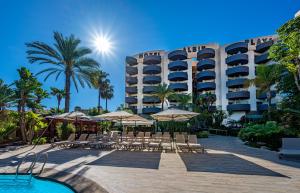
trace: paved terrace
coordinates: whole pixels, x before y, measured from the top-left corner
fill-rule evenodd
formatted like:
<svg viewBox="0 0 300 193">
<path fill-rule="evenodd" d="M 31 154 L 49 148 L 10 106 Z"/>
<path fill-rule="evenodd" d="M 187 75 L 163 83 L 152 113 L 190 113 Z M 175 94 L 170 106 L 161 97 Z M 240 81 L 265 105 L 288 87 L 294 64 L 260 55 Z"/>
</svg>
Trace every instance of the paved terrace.
<svg viewBox="0 0 300 193">
<path fill-rule="evenodd" d="M 47 145 L 38 146 L 33 150 L 36 152 L 48 152 L 49 158 L 46 171 L 43 175 L 52 177 L 72 185 L 80 192 L 99 192 L 122 193 L 167 193 L 171 192 L 180 193 L 196 192 L 211 193 L 232 192 L 243 193 L 257 192 L 265 193 L 269 192 L 282 193 L 291 192 L 295 193 L 300 192 L 300 161 L 285 161 L 279 160 L 276 152 L 260 149 L 256 149 L 245 146 L 241 141 L 233 137 L 212 136 L 207 139 L 201 139 L 200 143 L 206 147 L 207 154 L 185 153 L 137 152 L 119 151 L 105 151 L 85 149 L 52 149 Z M 14 172 L 18 161 L 24 154 L 24 152 L 29 151 L 33 147 L 28 147 L 8 152 L 0 152 L 0 172 L 5 173 Z"/>
</svg>

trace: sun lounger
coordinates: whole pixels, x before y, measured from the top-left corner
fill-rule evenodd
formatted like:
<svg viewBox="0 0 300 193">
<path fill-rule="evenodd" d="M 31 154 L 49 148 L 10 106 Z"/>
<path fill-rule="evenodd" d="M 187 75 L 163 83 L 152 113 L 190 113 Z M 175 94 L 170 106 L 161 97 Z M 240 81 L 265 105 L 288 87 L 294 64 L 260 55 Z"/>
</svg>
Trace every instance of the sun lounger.
<svg viewBox="0 0 300 193">
<path fill-rule="evenodd" d="M 57 146 L 59 147 L 64 146 L 68 143 L 75 141 L 75 133 L 71 133 L 68 138 L 68 139 L 64 141 L 60 141 L 52 143 L 51 145 L 53 148 Z"/>
<path fill-rule="evenodd" d="M 76 147 L 80 146 L 87 143 L 86 142 L 86 141 L 88 134 L 81 134 L 79 138 L 77 138 L 79 139 L 71 142 L 66 143 L 72 147 Z"/>
<path fill-rule="evenodd" d="M 177 135 L 176 136 L 176 146 L 178 150 L 188 149 L 188 145 L 185 141 L 185 138 L 183 134 L 179 134 Z"/>
<path fill-rule="evenodd" d="M 300 138 L 282 138 L 282 147 L 279 152 L 279 157 L 280 159 L 286 156 L 300 156 Z"/>
<path fill-rule="evenodd" d="M 141 150 L 143 147 L 143 137 L 136 137 L 132 142 L 130 145 L 130 149 L 131 148 L 135 150 L 137 149 Z"/>
<path fill-rule="evenodd" d="M 160 147 L 161 143 L 161 138 L 159 137 L 160 138 L 153 137 L 155 138 L 151 138 L 147 146 L 149 151 L 151 148 L 152 150 L 152 151 L 156 149 L 157 150 L 159 150 L 161 146 Z"/>
<path fill-rule="evenodd" d="M 197 151 L 199 150 L 203 153 L 204 153 L 204 149 L 202 145 L 201 147 L 200 143 L 199 145 L 197 141 L 197 136 L 195 135 L 188 135 L 188 146 L 190 151 L 194 151 L 193 150 Z"/>
<path fill-rule="evenodd" d="M 173 148 L 172 141 L 170 135 L 171 134 L 165 134 L 165 132 L 162 138 L 161 144 L 161 148 L 164 150 L 166 150 L 170 149 L 172 152 Z"/>
</svg>

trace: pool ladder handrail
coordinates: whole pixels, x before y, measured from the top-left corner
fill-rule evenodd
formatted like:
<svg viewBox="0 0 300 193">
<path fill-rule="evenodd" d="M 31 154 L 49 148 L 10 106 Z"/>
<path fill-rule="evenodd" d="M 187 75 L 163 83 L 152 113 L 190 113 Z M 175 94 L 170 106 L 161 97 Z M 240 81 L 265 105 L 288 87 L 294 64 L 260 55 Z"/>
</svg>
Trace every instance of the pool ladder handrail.
<svg viewBox="0 0 300 193">
<path fill-rule="evenodd" d="M 15 180 L 21 180 L 19 179 L 18 179 L 19 173 L 19 169 L 23 162 L 24 163 L 26 161 L 29 156 L 33 156 L 34 158 L 34 159 L 31 163 L 29 167 L 26 172 L 28 174 L 29 172 L 29 177 L 28 182 L 30 182 L 32 178 L 32 174 L 33 168 L 36 162 L 37 158 L 37 156 L 35 152 L 31 152 L 27 153 L 19 163 L 16 170 Z M 22 180 L 24 180 L 23 178 Z"/>
<path fill-rule="evenodd" d="M 35 174 L 37 174 L 38 177 L 42 172 L 43 172 L 45 164 L 47 163 L 48 157 L 48 153 L 46 152 L 42 153 L 39 155 L 39 158 L 38 156 L 36 161 L 38 161 L 42 158 L 43 154 L 44 156 L 43 164 L 39 172 Z"/>
<path fill-rule="evenodd" d="M 26 154 L 22 160 L 23 161 L 20 161 L 17 167 L 16 172 L 15 180 L 20 180 L 18 179 L 19 173 L 19 169 L 22 164 L 23 163 L 24 163 L 29 156 L 34 156 L 34 160 L 31 163 L 29 167 L 26 172 L 28 174 L 29 172 L 29 178 L 27 180 L 28 183 L 30 183 L 32 178 L 33 170 L 37 161 L 39 161 L 42 157 L 44 154 L 44 161 L 41 170 L 36 174 L 39 176 L 41 174 L 48 159 L 48 154 L 46 152 L 42 153 L 38 156 L 37 155 L 37 154 L 33 152 L 28 152 L 30 153 Z M 24 180 L 23 178 L 22 180 Z"/>
</svg>

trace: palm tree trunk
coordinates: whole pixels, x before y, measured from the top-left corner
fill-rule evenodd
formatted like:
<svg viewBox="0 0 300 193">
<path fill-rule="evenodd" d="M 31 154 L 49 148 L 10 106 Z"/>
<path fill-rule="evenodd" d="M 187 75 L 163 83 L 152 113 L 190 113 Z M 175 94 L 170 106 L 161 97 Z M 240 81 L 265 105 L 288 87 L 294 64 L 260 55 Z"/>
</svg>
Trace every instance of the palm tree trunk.
<svg viewBox="0 0 300 193">
<path fill-rule="evenodd" d="M 101 109 L 101 91 L 99 87 L 98 94 L 98 113 L 100 113 Z"/>
<path fill-rule="evenodd" d="M 70 108 L 70 95 L 71 79 L 71 75 L 70 70 L 67 69 L 65 72 L 66 77 L 65 84 L 66 95 L 65 100 L 65 112 L 69 112 Z"/>
<path fill-rule="evenodd" d="M 59 98 L 57 98 L 58 102 L 57 109 L 58 114 L 60 111 L 60 107 L 61 99 Z"/>
<path fill-rule="evenodd" d="M 161 103 L 162 103 L 161 107 L 161 111 L 163 111 L 164 107 L 164 100 L 162 100 Z"/>
<path fill-rule="evenodd" d="M 25 128 L 25 102 L 24 95 L 21 90 L 21 96 L 20 107 L 19 111 L 20 109 L 19 125 L 21 132 L 23 142 L 25 142 L 26 144 L 27 140 Z"/>
<path fill-rule="evenodd" d="M 107 107 L 107 98 L 105 98 L 106 104 L 106 112 L 108 108 Z"/>
</svg>

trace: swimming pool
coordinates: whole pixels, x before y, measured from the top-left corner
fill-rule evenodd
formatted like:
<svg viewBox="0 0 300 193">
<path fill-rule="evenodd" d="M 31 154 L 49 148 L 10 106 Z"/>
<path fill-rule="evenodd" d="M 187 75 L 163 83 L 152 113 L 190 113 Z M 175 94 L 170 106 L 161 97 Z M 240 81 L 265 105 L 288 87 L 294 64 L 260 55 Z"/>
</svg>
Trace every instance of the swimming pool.
<svg viewBox="0 0 300 193">
<path fill-rule="evenodd" d="M 27 183 L 26 180 L 30 176 L 26 175 L 19 175 L 18 178 L 20 180 L 15 181 L 15 175 L 1 175 L 0 173 L 0 193 L 52 193 L 75 193 L 75 191 L 70 188 L 70 187 L 46 178 L 33 177 L 30 183 Z"/>
</svg>

